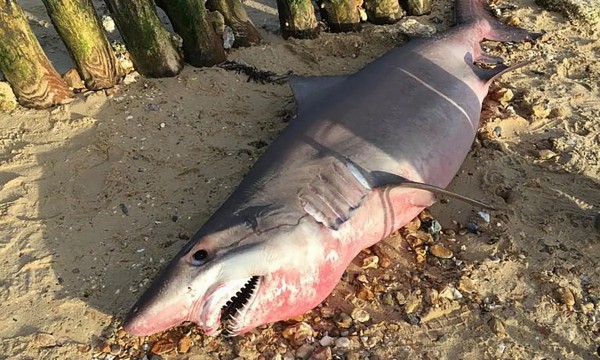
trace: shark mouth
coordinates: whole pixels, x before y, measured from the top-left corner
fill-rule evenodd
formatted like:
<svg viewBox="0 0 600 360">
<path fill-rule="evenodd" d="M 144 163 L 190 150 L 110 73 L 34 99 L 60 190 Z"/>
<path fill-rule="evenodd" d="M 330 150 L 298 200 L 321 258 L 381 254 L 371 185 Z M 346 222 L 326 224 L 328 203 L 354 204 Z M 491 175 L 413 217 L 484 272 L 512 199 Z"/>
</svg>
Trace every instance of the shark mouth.
<svg viewBox="0 0 600 360">
<path fill-rule="evenodd" d="M 221 311 L 221 324 L 223 328 L 224 335 L 235 336 L 242 330 L 243 323 L 241 323 L 249 307 L 255 299 L 259 285 L 260 277 L 258 276 L 252 276 L 239 291 L 222 306 Z"/>
</svg>

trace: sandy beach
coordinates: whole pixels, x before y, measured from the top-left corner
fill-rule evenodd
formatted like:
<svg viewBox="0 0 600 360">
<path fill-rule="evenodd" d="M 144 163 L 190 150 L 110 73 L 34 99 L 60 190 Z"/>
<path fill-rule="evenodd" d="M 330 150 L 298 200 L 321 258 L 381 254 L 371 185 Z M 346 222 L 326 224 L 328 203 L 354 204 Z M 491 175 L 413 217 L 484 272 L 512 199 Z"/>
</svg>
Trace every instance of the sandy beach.
<svg viewBox="0 0 600 360">
<path fill-rule="evenodd" d="M 600 325 L 600 23 L 567 18 L 559 11 L 549 11 L 531 0 L 493 1 L 501 18 L 544 36 L 532 44 L 487 44 L 489 51 L 512 64 L 528 60 L 532 63 L 495 81 L 484 104 L 480 134 L 450 190 L 492 203 L 498 209 L 484 213 L 460 202 L 438 203 L 428 210 L 443 228 L 437 243 L 453 253 L 449 260 L 428 254 L 420 261 L 402 232 L 381 242 L 378 247 L 359 254 L 330 298 L 304 317 L 265 326 L 237 338 L 207 337 L 190 324 L 152 337 L 138 339 L 120 332 L 122 317 L 151 280 L 233 190 L 259 156 L 293 117 L 295 104 L 289 85 L 248 81 L 248 75 L 216 67 L 200 69 L 187 66 L 178 77 L 161 79 L 139 78 L 115 92 L 81 93 L 72 104 L 42 111 L 19 108 L 0 117 L 0 359 L 150 359 L 355 359 L 599 359 Z M 431 15 L 408 18 L 392 26 L 367 25 L 361 33 L 323 34 L 316 40 L 284 40 L 279 36 L 275 2 L 246 3 L 249 13 L 267 41 L 263 45 L 229 51 L 228 59 L 281 75 L 336 75 L 353 73 L 386 51 L 407 41 L 405 31 L 444 30 L 451 26 L 451 1 L 437 0 Z M 60 73 L 73 66 L 37 0 L 22 4 L 32 16 L 31 24 Z M 374 255 L 388 263 L 366 266 L 365 259 Z"/>
</svg>

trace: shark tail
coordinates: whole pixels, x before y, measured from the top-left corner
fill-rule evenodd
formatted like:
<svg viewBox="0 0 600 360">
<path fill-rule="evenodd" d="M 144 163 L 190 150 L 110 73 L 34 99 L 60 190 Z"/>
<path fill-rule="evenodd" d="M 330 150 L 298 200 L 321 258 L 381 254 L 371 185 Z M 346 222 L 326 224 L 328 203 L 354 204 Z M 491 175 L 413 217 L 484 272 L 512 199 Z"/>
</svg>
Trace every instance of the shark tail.
<svg viewBox="0 0 600 360">
<path fill-rule="evenodd" d="M 455 0 L 455 18 L 457 25 L 475 26 L 479 29 L 483 39 L 488 40 L 506 42 L 513 42 L 530 41 L 535 39 L 542 34 L 532 33 L 524 29 L 507 25 L 495 17 L 486 9 L 487 0 Z"/>
</svg>

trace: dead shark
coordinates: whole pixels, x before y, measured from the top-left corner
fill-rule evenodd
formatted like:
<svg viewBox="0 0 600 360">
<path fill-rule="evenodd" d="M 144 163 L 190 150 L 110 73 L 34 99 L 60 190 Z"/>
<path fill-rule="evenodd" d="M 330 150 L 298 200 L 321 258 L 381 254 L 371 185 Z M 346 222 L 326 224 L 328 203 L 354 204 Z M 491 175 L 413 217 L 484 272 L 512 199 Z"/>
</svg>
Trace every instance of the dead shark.
<svg viewBox="0 0 600 360">
<path fill-rule="evenodd" d="M 432 38 L 419 38 L 388 52 L 351 76 L 293 78 L 291 84 L 298 103 L 298 115 L 257 162 L 237 188 L 154 281 L 133 307 L 124 323 L 125 330 L 134 335 L 152 334 L 187 321 L 195 322 L 208 334 L 214 335 L 224 329 L 231 335 L 244 333 L 260 325 L 294 317 L 315 307 L 329 295 L 354 257 L 363 249 L 381 240 L 407 223 L 435 201 L 435 194 L 443 193 L 465 159 L 478 130 L 482 102 L 492 81 L 501 74 L 515 68 L 504 65 L 500 59 L 486 55 L 480 46 L 483 40 L 518 42 L 535 37 L 525 30 L 507 26 L 487 13 L 484 0 L 456 0 L 457 26 Z M 481 68 L 479 62 L 494 66 Z"/>
</svg>

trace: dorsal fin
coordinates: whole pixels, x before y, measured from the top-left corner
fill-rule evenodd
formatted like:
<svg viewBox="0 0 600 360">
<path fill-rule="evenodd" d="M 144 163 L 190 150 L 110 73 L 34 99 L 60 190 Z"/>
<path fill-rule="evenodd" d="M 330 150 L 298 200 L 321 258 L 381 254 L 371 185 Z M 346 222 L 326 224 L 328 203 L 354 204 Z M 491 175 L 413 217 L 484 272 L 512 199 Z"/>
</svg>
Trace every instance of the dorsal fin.
<svg viewBox="0 0 600 360">
<path fill-rule="evenodd" d="M 310 103 L 312 99 L 317 99 L 327 94 L 332 88 L 346 80 L 348 76 L 321 76 L 309 77 L 295 76 L 289 76 L 289 82 L 297 104 L 298 108 L 300 111 Z"/>
</svg>

